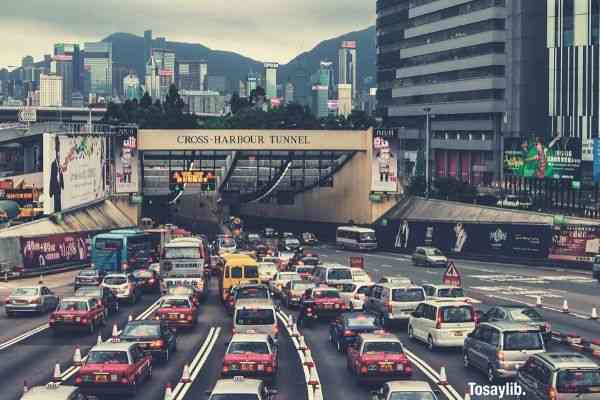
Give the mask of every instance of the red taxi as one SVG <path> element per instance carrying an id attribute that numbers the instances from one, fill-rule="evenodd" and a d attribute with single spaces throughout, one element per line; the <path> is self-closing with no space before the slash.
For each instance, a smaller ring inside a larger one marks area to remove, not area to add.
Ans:
<path id="1" fill-rule="evenodd" d="M 105 324 L 107 312 L 101 301 L 92 297 L 74 297 L 62 299 L 56 309 L 49 317 L 49 326 L 54 334 L 62 330 L 84 330 L 91 333 L 95 332 L 96 328 Z"/>
<path id="2" fill-rule="evenodd" d="M 381 331 L 381 332 L 359 334 L 357 339 L 347 348 L 347 366 L 360 383 L 375 383 L 411 377 L 413 370 L 411 362 L 404 353 L 402 343 L 395 335 Z"/>
<path id="3" fill-rule="evenodd" d="M 319 286 L 316 288 L 307 290 L 305 296 L 305 300 L 308 300 L 312 302 L 312 309 L 318 318 L 324 317 L 334 317 L 346 311 L 346 305 L 338 290 L 327 286 Z"/>
<path id="4" fill-rule="evenodd" d="M 273 338 L 269 334 L 249 333 L 242 334 L 234 334 L 231 340 L 228 344 L 222 367 L 222 376 L 227 377 L 242 376 L 262 379 L 270 383 L 274 382 L 277 374 L 278 364 L 278 351 L 277 346 Z"/>
<path id="5" fill-rule="evenodd" d="M 173 327 L 192 327 L 197 325 L 198 308 L 191 297 L 183 295 L 168 295 L 162 297 L 157 310 L 155 313 L 155 319 L 165 321 L 168 326 Z"/>
<path id="6" fill-rule="evenodd" d="M 90 350 L 84 364 L 79 370 L 75 380 L 75 385 L 79 386 L 83 394 L 96 396 L 101 395 L 112 395 L 119 394 L 136 395 L 139 385 L 152 376 L 151 356 L 145 355 L 138 344 L 129 342 L 106 342 L 95 346 Z"/>

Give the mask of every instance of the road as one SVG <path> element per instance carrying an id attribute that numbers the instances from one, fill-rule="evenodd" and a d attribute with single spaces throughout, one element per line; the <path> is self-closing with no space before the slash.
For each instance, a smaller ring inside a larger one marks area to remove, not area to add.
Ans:
<path id="1" fill-rule="evenodd" d="M 598 302 L 599 285 L 586 273 L 580 272 L 467 261 L 455 261 L 460 272 L 468 295 L 481 302 L 478 306 L 484 310 L 493 304 L 521 302 L 534 303 L 539 294 L 543 295 L 543 302 L 551 308 L 540 310 L 553 324 L 553 329 L 569 332 L 573 331 L 589 339 L 600 337 L 600 323 L 584 318 Z M 167 382 L 175 388 L 175 400 L 206 398 L 205 392 L 211 389 L 218 378 L 226 343 L 231 336 L 232 320 L 224 311 L 217 297 L 216 279 L 213 279 L 210 296 L 202 306 L 199 326 L 191 331 L 178 332 L 178 351 L 166 365 L 155 365 L 153 379 L 142 387 L 137 398 L 162 400 Z M 72 334 L 54 336 L 47 330 L 43 330 L 4 348 L 0 343 L 0 373 L 3 378 L 4 387 L 0 394 L 0 400 L 19 400 L 24 380 L 31 386 L 50 382 L 55 362 L 60 364 L 64 383 L 72 383 L 76 371 L 71 366 L 75 345 L 80 345 L 84 355 L 97 340 L 96 335 Z M 328 340 L 328 325 L 324 322 L 303 330 L 317 367 L 325 399 L 356 400 L 370 399 L 371 387 L 357 385 L 346 370 L 345 356 L 336 352 Z M 485 384 L 484 374 L 463 368 L 460 349 L 428 351 L 422 344 L 408 340 L 405 326 L 397 326 L 392 329 L 401 339 L 413 360 L 417 360 L 414 379 L 428 380 L 436 387 L 437 373 L 444 366 L 451 386 L 461 398 L 470 382 Z M 363 254 L 367 270 L 377 279 L 384 275 L 406 275 L 417 283 L 441 282 L 443 270 L 414 267 L 407 256 L 379 252 Z M 299 357 L 289 338 L 284 333 L 280 346 L 280 368 L 276 386 L 279 400 L 300 400 L 306 398 L 306 387 Z M 157 299 L 157 295 L 145 295 L 138 305 L 122 307 L 119 313 L 110 317 L 108 323 L 102 330 L 103 340 L 110 336 L 113 324 L 122 329 L 130 313 L 133 317 L 152 317 L 151 308 Z M 3 314 L 0 318 L 1 344 L 46 323 L 48 316 L 39 316 L 7 319 Z M 72 293 L 72 272 L 43 278 L 52 289 L 62 295 Z M 357 254 L 326 246 L 315 249 L 325 262 L 348 263 L 348 256 Z M 193 382 L 185 385 L 177 385 L 185 364 L 192 365 Z M 551 310 L 561 306 L 565 298 L 576 315 L 566 314 Z M 0 285 L 0 294 L 5 295 L 17 283 L 12 282 Z M 284 313 L 295 314 L 295 310 L 281 309 Z M 564 350 L 562 346 L 554 345 L 552 349 Z"/>

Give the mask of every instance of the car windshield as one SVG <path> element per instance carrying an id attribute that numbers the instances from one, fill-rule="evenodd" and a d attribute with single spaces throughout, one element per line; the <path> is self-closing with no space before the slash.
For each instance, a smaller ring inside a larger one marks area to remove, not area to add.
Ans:
<path id="1" fill-rule="evenodd" d="M 318 291 L 314 291 L 314 298 L 339 298 L 340 296 L 338 291 L 334 290 L 322 290 Z"/>
<path id="2" fill-rule="evenodd" d="M 189 300 L 187 299 L 182 299 L 173 298 L 169 299 L 163 299 L 160 305 L 160 308 L 188 308 L 190 307 Z"/>
<path id="3" fill-rule="evenodd" d="M 39 292 L 39 288 L 16 288 L 12 293 L 13 296 L 37 296 Z"/>
<path id="4" fill-rule="evenodd" d="M 454 298 L 456 298 L 465 297 L 464 292 L 462 288 L 442 288 L 444 289 L 439 289 L 437 293 L 437 297 Z"/>
<path id="5" fill-rule="evenodd" d="M 267 343 L 263 342 L 232 342 L 229 347 L 228 354 L 242 354 L 246 353 L 269 354 L 270 352 Z"/>
<path id="6" fill-rule="evenodd" d="M 504 332 L 504 350 L 544 350 L 543 343 L 540 333 L 537 331 L 514 331 L 510 332 Z"/>
<path id="7" fill-rule="evenodd" d="M 393 289 L 392 294 L 392 301 L 407 302 L 421 301 L 425 299 L 424 298 L 423 290 L 417 288 L 413 289 Z"/>
<path id="8" fill-rule="evenodd" d="M 472 307 L 468 306 L 450 306 L 441 308 L 441 316 L 442 322 L 447 323 L 457 323 L 474 322 L 474 315 Z"/>
<path id="9" fill-rule="evenodd" d="M 427 255 L 432 256 L 443 256 L 443 254 L 440 250 L 436 249 L 427 249 L 426 252 Z"/>
<path id="10" fill-rule="evenodd" d="M 127 278 L 123 276 L 109 276 L 105 278 L 104 279 L 104 283 L 110 285 L 121 285 L 127 283 Z"/>
<path id="11" fill-rule="evenodd" d="M 392 392 L 387 400 L 437 400 L 436 396 L 431 392 Z"/>
<path id="12" fill-rule="evenodd" d="M 275 323 L 275 318 L 274 313 L 272 309 L 238 309 L 236 316 L 236 324 L 241 325 L 270 325 Z"/>
<path id="13" fill-rule="evenodd" d="M 335 268 L 330 270 L 329 269 L 328 275 L 329 276 L 327 276 L 329 280 L 351 280 L 352 278 L 352 274 L 350 269 L 342 268 Z"/>
<path id="14" fill-rule="evenodd" d="M 98 271 L 96 270 L 83 270 L 79 272 L 80 277 L 81 276 L 96 276 L 98 275 Z"/>
<path id="15" fill-rule="evenodd" d="M 160 336 L 160 325 L 156 324 L 127 324 L 123 330 L 122 336 L 139 337 L 156 337 Z"/>
<path id="16" fill-rule="evenodd" d="M 86 364 L 129 364 L 127 352 L 123 351 L 90 351 L 88 354 Z"/>
<path id="17" fill-rule="evenodd" d="M 237 295 L 237 299 L 269 299 L 269 289 L 265 287 L 253 287 L 251 288 L 241 288 L 236 291 Z"/>
<path id="18" fill-rule="evenodd" d="M 560 393 L 580 393 L 593 392 L 595 393 L 600 392 L 600 369 L 571 369 L 569 370 L 559 371 L 557 379 L 557 388 Z"/>
<path id="19" fill-rule="evenodd" d="M 244 270 L 244 277 L 247 278 L 258 278 L 259 274 L 258 273 L 258 267 L 256 266 L 246 266 Z"/>
<path id="20" fill-rule="evenodd" d="M 366 342 L 363 347 L 363 353 L 378 353 L 380 352 L 394 354 L 402 354 L 402 345 L 398 342 Z"/>
<path id="21" fill-rule="evenodd" d="M 92 296 L 101 297 L 102 295 L 102 291 L 100 288 L 94 287 L 82 287 L 84 288 L 79 288 L 75 293 L 76 296 Z"/>
<path id="22" fill-rule="evenodd" d="M 376 241 L 376 237 L 374 232 L 366 232 L 360 234 L 360 241 L 363 242 L 371 242 Z"/>
<path id="23" fill-rule="evenodd" d="M 246 394 L 235 393 L 231 394 L 212 394 L 209 400 L 259 400 L 259 398 L 257 394 Z"/>
<path id="24" fill-rule="evenodd" d="M 313 267 L 297 267 L 296 270 L 297 273 L 302 274 L 308 274 L 312 273 L 313 269 Z"/>
<path id="25" fill-rule="evenodd" d="M 170 247 L 172 248 L 167 247 L 165 250 L 165 254 L 164 258 L 169 259 L 195 259 L 202 258 L 201 252 L 199 247 Z"/>
<path id="26" fill-rule="evenodd" d="M 371 328 L 377 328 L 376 320 L 375 316 L 361 314 L 361 315 L 349 317 L 346 320 L 346 326 L 352 329 Z"/>
<path id="27" fill-rule="evenodd" d="M 519 321 L 543 321 L 543 317 L 534 309 L 530 308 L 526 308 L 524 309 L 517 309 L 509 311 L 512 320 Z"/>
<path id="28" fill-rule="evenodd" d="M 352 284 L 344 284 L 339 289 L 341 292 L 346 293 L 350 293 L 354 291 L 356 287 L 356 285 Z"/>
<path id="29" fill-rule="evenodd" d="M 309 282 L 300 281 L 298 282 L 293 282 L 290 289 L 300 291 L 304 291 L 308 289 L 314 288 L 315 286 L 313 283 Z"/>
<path id="30" fill-rule="evenodd" d="M 143 279 L 149 278 L 153 278 L 153 272 L 152 272 L 148 270 L 137 270 L 135 271 L 134 271 L 133 275 L 138 278 L 145 278 Z"/>
<path id="31" fill-rule="evenodd" d="M 61 301 L 61 302 L 58 308 L 58 311 L 87 311 L 88 309 L 88 303 L 85 301 Z"/>

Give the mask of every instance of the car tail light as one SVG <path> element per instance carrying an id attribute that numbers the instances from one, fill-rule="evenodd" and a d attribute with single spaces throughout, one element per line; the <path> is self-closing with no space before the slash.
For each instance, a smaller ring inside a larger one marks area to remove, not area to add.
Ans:
<path id="1" fill-rule="evenodd" d="M 334 304 L 334 308 L 336 309 L 340 308 L 340 304 L 336 304 L 338 303 Z"/>
<path id="2" fill-rule="evenodd" d="M 81 320 L 81 324 L 88 324 L 88 319 L 86 318 L 82 318 Z"/>
<path id="3" fill-rule="evenodd" d="M 75 384 L 79 384 L 78 385 L 82 383 L 83 381 L 82 377 L 78 376 L 77 378 L 76 376 L 75 383 Z"/>
<path id="4" fill-rule="evenodd" d="M 150 284 L 154 284 L 155 283 L 155 279 L 151 278 L 149 281 Z"/>
<path id="5" fill-rule="evenodd" d="M 180 319 L 185 319 L 186 317 L 186 315 L 182 313 L 180 313 L 179 316 Z"/>
<path id="6" fill-rule="evenodd" d="M 32 300 L 31 299 L 30 304 L 41 304 L 41 299 L 39 298 L 37 298 Z"/>
<path id="7" fill-rule="evenodd" d="M 352 336 L 354 336 L 354 333 L 350 330 L 345 330 L 343 334 L 343 336 L 347 337 Z"/>
<path id="8" fill-rule="evenodd" d="M 6 298 L 5 303 L 6 304 L 11 304 L 12 302 L 11 298 Z"/>
<path id="9" fill-rule="evenodd" d="M 153 348 L 162 348 L 164 344 L 164 341 L 162 340 L 155 340 L 150 343 L 150 347 Z"/>
<path id="10" fill-rule="evenodd" d="M 362 364 L 364 365 L 361 365 L 360 369 L 360 373 L 364 374 L 368 373 L 368 366 L 366 364 Z"/>
<path id="11" fill-rule="evenodd" d="M 557 400 L 558 396 L 557 390 L 553 387 L 550 387 L 548 390 L 548 399 L 551 400 Z"/>
<path id="12" fill-rule="evenodd" d="M 188 321 L 192 321 L 193 317 L 191 314 L 189 315 L 187 315 L 187 319 Z M 183 315 L 182 313 L 181 315 Z"/>
<path id="13" fill-rule="evenodd" d="M 222 368 L 222 372 L 224 373 L 228 373 L 229 372 L 229 368 L 228 365 L 224 364 Z"/>
<path id="14" fill-rule="evenodd" d="M 505 361 L 505 353 L 501 351 L 498 351 L 497 354 L 497 359 L 501 362 Z"/>
<path id="15" fill-rule="evenodd" d="M 442 322 L 441 318 L 441 314 L 439 310 L 436 316 L 436 329 L 441 329 Z"/>
<path id="16" fill-rule="evenodd" d="M 122 377 L 120 381 L 123 384 L 129 384 L 129 380 L 125 377 Z"/>
<path id="17" fill-rule="evenodd" d="M 273 366 L 270 364 L 266 364 L 265 367 L 265 371 L 268 373 L 272 373 L 273 371 Z"/>

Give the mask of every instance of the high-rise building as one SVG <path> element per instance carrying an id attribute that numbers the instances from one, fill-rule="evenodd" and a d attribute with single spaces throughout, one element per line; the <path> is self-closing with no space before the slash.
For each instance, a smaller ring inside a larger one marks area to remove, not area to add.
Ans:
<path id="1" fill-rule="evenodd" d="M 205 90 L 207 82 L 208 64 L 204 61 L 189 60 L 191 61 L 178 60 L 176 64 L 177 68 L 177 85 L 180 90 L 198 90 L 202 91 Z"/>
<path id="2" fill-rule="evenodd" d="M 312 85 L 312 99 L 311 110 L 314 115 L 318 118 L 324 118 L 328 116 L 329 112 L 328 104 L 329 96 L 328 91 L 329 91 L 327 86 L 319 85 Z"/>
<path id="3" fill-rule="evenodd" d="M 353 86 L 349 84 L 338 84 L 338 90 L 337 88 L 338 98 L 338 114 L 346 117 L 350 115 L 352 111 L 353 106 L 352 91 Z"/>
<path id="4" fill-rule="evenodd" d="M 279 64 L 274 62 L 268 62 L 264 63 L 264 67 L 263 82 L 265 93 L 267 98 L 277 98 L 277 71 L 279 67 Z"/>
<path id="5" fill-rule="evenodd" d="M 415 171 L 410 160 L 416 159 L 418 152 L 425 149 L 426 114 L 430 114 L 430 160 L 432 176 L 449 176 L 475 184 L 490 184 L 502 178 L 503 149 L 514 139 L 529 135 L 533 132 L 544 132 L 547 119 L 547 97 L 539 94 L 545 92 L 548 71 L 545 56 L 545 7 L 534 1 L 506 1 L 502 0 L 462 2 L 426 1 L 378 1 L 377 6 L 377 94 L 378 110 L 386 125 L 400 127 L 399 175 L 409 176 Z"/>
<path id="6" fill-rule="evenodd" d="M 123 90 L 125 98 L 129 100 L 136 100 L 134 99 L 140 100 L 142 96 L 141 89 L 140 81 L 136 74 L 131 71 L 123 80 Z"/>
<path id="7" fill-rule="evenodd" d="M 84 89 L 83 80 L 83 65 L 80 48 L 79 44 L 65 43 L 58 43 L 54 45 L 54 58 L 58 56 L 70 56 L 72 60 L 72 81 L 71 85 L 73 91 L 81 91 Z"/>
<path id="8" fill-rule="evenodd" d="M 151 55 L 151 50 L 153 46 L 153 35 L 152 30 L 145 30 L 144 33 L 144 63 L 148 62 L 149 59 Z"/>
<path id="9" fill-rule="evenodd" d="M 63 97 L 62 105 L 68 107 L 72 106 L 73 82 L 73 61 L 72 56 L 68 55 L 58 55 L 53 58 L 51 65 L 51 73 L 62 77 L 63 79 L 62 83 L 63 85 L 62 91 Z"/>
<path id="10" fill-rule="evenodd" d="M 335 85 L 333 73 L 333 63 L 328 61 L 321 61 L 319 65 L 319 69 L 311 75 L 311 81 L 312 85 L 328 86 L 328 94 L 329 98 L 333 98 L 335 89 Z"/>
<path id="11" fill-rule="evenodd" d="M 291 82 L 294 87 L 294 98 L 295 102 L 304 106 L 309 106 L 312 104 L 312 100 L 311 83 L 310 76 L 307 70 L 301 66 L 297 66 L 291 78 Z"/>
<path id="12" fill-rule="evenodd" d="M 161 99 L 161 84 L 159 72 L 160 70 L 153 56 L 151 56 L 148 61 L 146 65 L 145 86 L 145 90 L 154 101 Z"/>
<path id="13" fill-rule="evenodd" d="M 284 88 L 284 100 L 286 104 L 294 103 L 294 86 L 291 82 L 287 82 Z"/>
<path id="14" fill-rule="evenodd" d="M 59 107 L 63 106 L 63 77 L 53 74 L 42 74 L 40 78 L 40 87 L 39 104 L 43 107 Z"/>
<path id="15" fill-rule="evenodd" d="M 240 98 L 244 98 L 248 97 L 247 94 L 247 87 L 246 82 L 240 80 L 239 83 L 239 96 Z"/>
<path id="16" fill-rule="evenodd" d="M 339 50 L 339 56 L 338 67 L 339 71 L 338 78 L 338 84 L 352 84 L 352 95 L 353 99 L 356 98 L 357 90 L 357 50 L 356 41 L 343 41 Z"/>
<path id="17" fill-rule="evenodd" d="M 21 62 L 22 72 L 22 76 L 21 80 L 24 82 L 32 82 L 34 77 L 33 71 L 34 69 L 34 59 L 33 57 L 28 55 L 22 58 L 22 64 Z"/>
<path id="18" fill-rule="evenodd" d="M 88 42 L 84 44 L 84 70 L 86 85 L 85 92 L 99 96 L 112 96 L 113 92 L 113 70 L 112 47 L 112 43 L 100 42 Z"/>
<path id="19" fill-rule="evenodd" d="M 599 109 L 600 105 L 600 2 L 595 0 L 547 0 L 547 44 L 550 70 L 549 75 L 549 114 L 551 122 L 550 130 L 553 136 L 565 136 L 581 138 L 583 147 L 582 152 L 583 161 L 593 161 L 593 140 L 599 137 L 600 127 Z M 584 172 L 587 176 L 590 172 L 588 163 L 584 163 Z"/>
<path id="20" fill-rule="evenodd" d="M 224 95 L 228 91 L 227 86 L 227 81 L 225 76 L 208 75 L 206 80 L 208 81 L 206 86 L 207 90 L 212 91 L 216 91 Z"/>
<path id="21" fill-rule="evenodd" d="M 252 72 L 251 71 L 248 75 L 246 85 L 246 97 L 250 97 L 253 91 L 258 87 L 258 77 L 256 73 Z"/>
<path id="22" fill-rule="evenodd" d="M 198 115 L 204 115 L 208 114 L 217 115 L 224 115 L 226 106 L 225 96 L 221 95 L 219 92 L 211 91 L 189 90 L 181 90 L 180 95 L 185 105 L 184 111 L 190 113 Z"/>
<path id="23" fill-rule="evenodd" d="M 158 70 L 158 74 L 160 83 L 160 97 L 161 101 L 165 100 L 171 85 L 175 83 L 175 67 L 176 61 L 175 52 L 171 50 L 159 48 L 154 48 L 152 51 L 152 57 Z"/>

